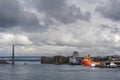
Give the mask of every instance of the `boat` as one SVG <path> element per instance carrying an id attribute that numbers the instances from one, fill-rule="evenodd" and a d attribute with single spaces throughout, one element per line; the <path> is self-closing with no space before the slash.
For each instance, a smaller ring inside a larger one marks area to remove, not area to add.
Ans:
<path id="1" fill-rule="evenodd" d="M 80 63 L 78 62 L 70 62 L 71 65 L 80 65 Z"/>
<path id="2" fill-rule="evenodd" d="M 100 62 L 96 62 L 91 60 L 90 55 L 86 56 L 85 56 L 83 60 L 81 60 L 81 65 L 85 66 L 89 66 L 94 67 L 97 65 L 100 65 Z"/>
<path id="3" fill-rule="evenodd" d="M 117 66 L 113 61 L 109 63 L 111 64 L 107 66 L 111 67 L 109 68 L 116 68 Z"/>
<path id="4" fill-rule="evenodd" d="M 69 58 L 69 64 L 72 65 L 80 65 L 80 63 L 75 59 L 77 58 L 73 56 Z"/>
<path id="5" fill-rule="evenodd" d="M 91 60 L 87 59 L 83 59 L 82 61 L 81 59 L 81 64 L 84 66 L 90 66 L 91 64 Z"/>
<path id="6" fill-rule="evenodd" d="M 112 61 L 108 64 L 104 64 L 98 65 L 95 67 L 106 68 L 116 68 L 120 67 L 119 65 L 117 65 Z"/>
<path id="7" fill-rule="evenodd" d="M 92 64 L 89 66 L 94 67 L 97 65 L 95 63 L 90 63 Z"/>
<path id="8" fill-rule="evenodd" d="M 89 54 L 87 57 L 86 55 L 82 61 L 81 59 L 81 65 L 86 66 L 91 66 L 91 59 Z"/>
<path id="9" fill-rule="evenodd" d="M 0 60 L 0 64 L 9 64 L 4 60 Z"/>

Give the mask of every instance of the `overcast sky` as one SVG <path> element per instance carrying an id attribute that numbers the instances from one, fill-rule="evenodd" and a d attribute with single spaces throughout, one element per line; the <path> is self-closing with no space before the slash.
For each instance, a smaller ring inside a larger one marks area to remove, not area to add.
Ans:
<path id="1" fill-rule="evenodd" d="M 120 54 L 120 10 L 119 6 L 120 4 L 120 0 L 0 0 L 0 55 L 10 55 L 11 51 L 11 46 L 9 45 L 15 44 L 15 51 L 16 55 L 37 55 L 56 54 L 71 55 L 73 51 L 78 51 L 81 55 L 85 55 L 89 54 L 94 55 L 106 55 L 113 54 L 115 55 Z"/>

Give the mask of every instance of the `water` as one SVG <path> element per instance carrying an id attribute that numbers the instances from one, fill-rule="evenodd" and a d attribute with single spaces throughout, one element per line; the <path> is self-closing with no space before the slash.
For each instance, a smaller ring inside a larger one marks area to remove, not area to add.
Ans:
<path id="1" fill-rule="evenodd" d="M 23 62 L 17 62 L 15 66 L 13 66 L 10 64 L 6 64 L 2 65 L 1 63 L 0 68 L 0 80 L 120 80 L 120 68 L 94 68 L 84 67 L 79 65 L 75 66 L 67 65 L 61 65 L 45 64 L 41 64 L 38 62 L 32 63 L 34 62 L 27 62 L 27 64 Z"/>

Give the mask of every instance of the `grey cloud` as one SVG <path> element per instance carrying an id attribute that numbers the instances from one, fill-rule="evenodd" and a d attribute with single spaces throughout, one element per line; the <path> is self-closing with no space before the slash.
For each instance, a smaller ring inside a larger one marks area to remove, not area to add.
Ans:
<path id="1" fill-rule="evenodd" d="M 25 26 L 23 27 L 28 26 L 28 29 L 31 25 L 32 26 L 38 25 L 38 20 L 36 16 L 36 15 L 33 14 L 23 10 L 23 9 L 20 4 L 17 0 L 0 0 L 0 27 L 6 28 L 9 27 L 20 26 L 18 25 L 23 26 Z"/>
<path id="2" fill-rule="evenodd" d="M 106 4 L 102 6 L 99 6 L 96 8 L 96 12 L 100 12 L 105 18 L 108 18 L 112 20 L 119 21 L 120 19 L 120 10 L 119 5 L 120 7 L 120 1 L 118 0 L 108 0 Z"/>
<path id="3" fill-rule="evenodd" d="M 82 0 L 92 4 L 99 3 L 103 1 L 104 0 Z"/>
<path id="4" fill-rule="evenodd" d="M 77 22 L 78 20 L 89 21 L 90 21 L 91 14 L 88 12 L 86 12 L 82 13 L 80 8 L 75 6 L 76 5 L 69 5 L 67 4 L 67 0 L 23 0 L 25 1 L 25 5 L 28 5 L 24 7 L 31 9 L 38 10 L 38 14 L 45 14 L 43 18 L 38 19 L 38 18 L 37 14 L 27 11 L 25 11 L 23 7 L 24 6 L 20 4 L 21 3 L 17 0 L 0 0 L 0 31 L 4 31 L 4 29 L 10 28 L 10 29 L 14 27 L 18 27 L 19 26 L 21 30 L 28 31 L 34 31 L 38 30 L 43 31 L 47 29 L 50 25 L 56 24 L 56 22 L 59 23 L 68 24 L 73 22 Z M 42 24 L 38 24 L 42 22 L 44 23 Z"/>
<path id="5" fill-rule="evenodd" d="M 48 0 L 50 1 L 46 0 L 34 0 L 31 2 L 35 4 L 33 5 L 41 12 L 43 12 L 52 19 L 53 18 L 57 21 L 65 24 L 75 22 L 78 20 L 90 21 L 90 18 L 91 16 L 89 12 L 82 13 L 80 8 L 75 6 L 76 5 L 67 5 L 67 0 Z"/>
<path id="6" fill-rule="evenodd" d="M 111 26 L 106 24 L 102 24 L 100 25 L 101 29 L 101 30 L 105 30 L 105 29 L 110 31 L 111 33 L 115 34 L 119 34 L 120 30 L 120 27 L 116 25 L 111 25 Z"/>

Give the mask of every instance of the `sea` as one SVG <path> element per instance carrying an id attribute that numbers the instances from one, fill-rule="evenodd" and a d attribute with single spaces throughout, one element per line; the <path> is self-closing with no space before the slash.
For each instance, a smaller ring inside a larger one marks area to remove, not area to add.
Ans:
<path id="1" fill-rule="evenodd" d="M 63 65 L 47 64 L 41 64 L 40 62 L 20 61 L 16 61 L 14 66 L 10 64 L 0 64 L 0 80 L 120 80 L 120 68 L 100 68 L 90 67 L 86 67 L 79 65 Z"/>

